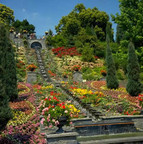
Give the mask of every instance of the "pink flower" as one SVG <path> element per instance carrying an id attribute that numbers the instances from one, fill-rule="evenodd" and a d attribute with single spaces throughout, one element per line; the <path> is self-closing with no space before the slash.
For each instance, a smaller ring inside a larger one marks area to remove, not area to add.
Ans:
<path id="1" fill-rule="evenodd" d="M 50 114 L 49 113 L 47 118 L 50 118 Z"/>
<path id="2" fill-rule="evenodd" d="M 52 119 L 52 122 L 55 122 L 55 119 Z"/>
<path id="3" fill-rule="evenodd" d="M 74 122 L 70 122 L 70 125 L 74 124 L 72 123 Z"/>
<path id="4" fill-rule="evenodd" d="M 54 125 L 49 125 L 49 128 L 52 128 L 53 126 Z"/>
<path id="5" fill-rule="evenodd" d="M 59 121 L 55 121 L 55 125 L 58 125 L 59 123 Z"/>
<path id="6" fill-rule="evenodd" d="M 47 116 L 47 120 L 49 123 L 50 120 Z"/>
<path id="7" fill-rule="evenodd" d="M 40 122 L 41 122 L 42 126 L 43 124 L 43 123 L 45 120 L 45 118 L 42 118 Z"/>

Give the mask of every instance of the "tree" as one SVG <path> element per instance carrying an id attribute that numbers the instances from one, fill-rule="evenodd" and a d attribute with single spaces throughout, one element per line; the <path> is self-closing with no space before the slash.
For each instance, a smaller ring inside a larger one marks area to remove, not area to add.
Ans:
<path id="1" fill-rule="evenodd" d="M 16 63 L 15 61 L 13 48 L 10 42 L 10 40 L 7 40 L 7 47 L 6 58 L 5 56 L 6 60 L 6 64 L 5 67 L 6 71 L 5 75 L 6 81 L 6 93 L 9 97 L 11 102 L 12 101 L 13 101 L 17 99 L 18 98 L 17 83 L 16 68 Z"/>
<path id="2" fill-rule="evenodd" d="M 14 14 L 13 10 L 12 10 L 8 7 L 4 6 L 6 5 L 0 4 L 0 22 L 6 24 L 8 26 L 10 26 L 14 20 L 14 15 L 12 14 Z"/>
<path id="3" fill-rule="evenodd" d="M 8 122 L 12 117 L 11 108 L 10 110 L 9 103 L 9 98 L 7 94 L 6 93 L 6 85 L 5 76 L 6 70 L 5 72 L 6 61 L 6 57 L 5 59 L 6 53 L 7 41 L 8 37 L 7 39 L 7 33 L 5 28 L 3 24 L 0 24 L 0 130 L 1 130 L 5 127 Z"/>
<path id="4" fill-rule="evenodd" d="M 116 14 L 116 16 L 112 15 L 112 19 L 118 24 L 123 31 L 124 35 L 124 40 L 128 40 L 128 41 L 132 38 L 133 43 L 134 43 L 136 48 L 140 48 L 138 47 L 143 46 L 143 30 L 142 32 L 143 26 L 143 19 L 142 15 L 143 11 L 143 1 L 141 0 L 119 0 L 120 4 L 120 11 L 122 12 Z"/>
<path id="5" fill-rule="evenodd" d="M 140 69 L 137 56 L 135 52 L 135 50 L 134 46 L 132 42 L 130 42 L 128 46 L 128 63 L 127 67 L 128 77 L 128 82 L 126 88 L 127 92 L 132 96 L 137 96 L 140 92 L 141 94 L 142 88 L 142 86 L 139 80 L 139 75 Z"/>
<path id="6" fill-rule="evenodd" d="M 119 45 L 120 43 L 120 41 L 123 40 L 124 36 L 124 33 L 120 25 L 118 23 L 117 28 L 116 37 L 116 41 Z"/>
<path id="7" fill-rule="evenodd" d="M 50 29 L 49 28 L 48 34 L 49 36 L 53 36 L 53 31 Z"/>
<path id="8" fill-rule="evenodd" d="M 23 30 L 27 30 L 29 34 L 34 33 L 35 29 L 35 26 L 31 24 L 28 24 L 30 23 L 26 20 L 28 19 L 25 19 L 22 21 L 17 20 L 13 22 L 12 26 L 15 28 L 16 32 L 21 32 L 22 34 Z"/>
<path id="9" fill-rule="evenodd" d="M 74 9 L 75 12 L 78 13 L 83 12 L 81 11 L 86 9 L 84 5 L 81 3 L 82 4 L 77 4 Z"/>
<path id="10" fill-rule="evenodd" d="M 97 32 L 99 37 L 98 38 L 102 40 L 105 40 L 106 26 L 106 25 L 109 20 L 109 16 L 104 12 L 100 11 L 96 8 L 90 9 L 89 7 L 87 10 L 83 4 L 77 4 L 74 9 L 66 16 L 62 17 L 62 18 L 59 22 L 59 24 L 54 28 L 56 28 L 56 32 L 61 32 L 63 35 L 66 31 L 67 35 L 73 35 L 73 36 L 78 34 L 82 28 L 84 28 L 89 27 L 94 29 L 95 28 Z"/>
<path id="11" fill-rule="evenodd" d="M 113 89 L 117 89 L 119 85 L 116 75 L 116 70 L 113 58 L 112 57 L 112 53 L 109 43 L 110 43 L 110 39 L 109 35 L 110 31 L 110 27 L 111 26 L 107 25 L 107 30 L 106 39 L 107 43 L 106 56 L 107 73 L 106 78 L 107 88 Z"/>

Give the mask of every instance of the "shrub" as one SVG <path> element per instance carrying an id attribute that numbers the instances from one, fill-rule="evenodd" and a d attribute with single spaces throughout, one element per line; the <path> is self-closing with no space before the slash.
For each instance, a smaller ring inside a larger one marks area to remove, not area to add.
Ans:
<path id="1" fill-rule="evenodd" d="M 90 62 L 94 62 L 95 60 L 93 50 L 93 48 L 91 48 L 90 49 L 89 44 L 86 44 L 83 49 L 82 54 L 82 61 Z"/>

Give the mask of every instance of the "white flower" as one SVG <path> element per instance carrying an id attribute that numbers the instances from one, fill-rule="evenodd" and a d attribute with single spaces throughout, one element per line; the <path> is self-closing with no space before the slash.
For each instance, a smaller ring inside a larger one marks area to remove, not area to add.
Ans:
<path id="1" fill-rule="evenodd" d="M 83 80 L 83 82 L 86 82 L 86 80 Z"/>
<path id="2" fill-rule="evenodd" d="M 65 109 L 65 113 L 68 113 L 67 109 L 66 111 Z"/>

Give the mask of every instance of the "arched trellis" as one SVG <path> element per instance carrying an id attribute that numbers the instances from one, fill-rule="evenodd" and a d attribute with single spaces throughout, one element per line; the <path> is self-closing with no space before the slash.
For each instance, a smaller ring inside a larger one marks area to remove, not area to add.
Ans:
<path id="1" fill-rule="evenodd" d="M 42 49 L 42 44 L 39 42 L 34 42 L 31 44 L 31 48 L 36 49 Z"/>

